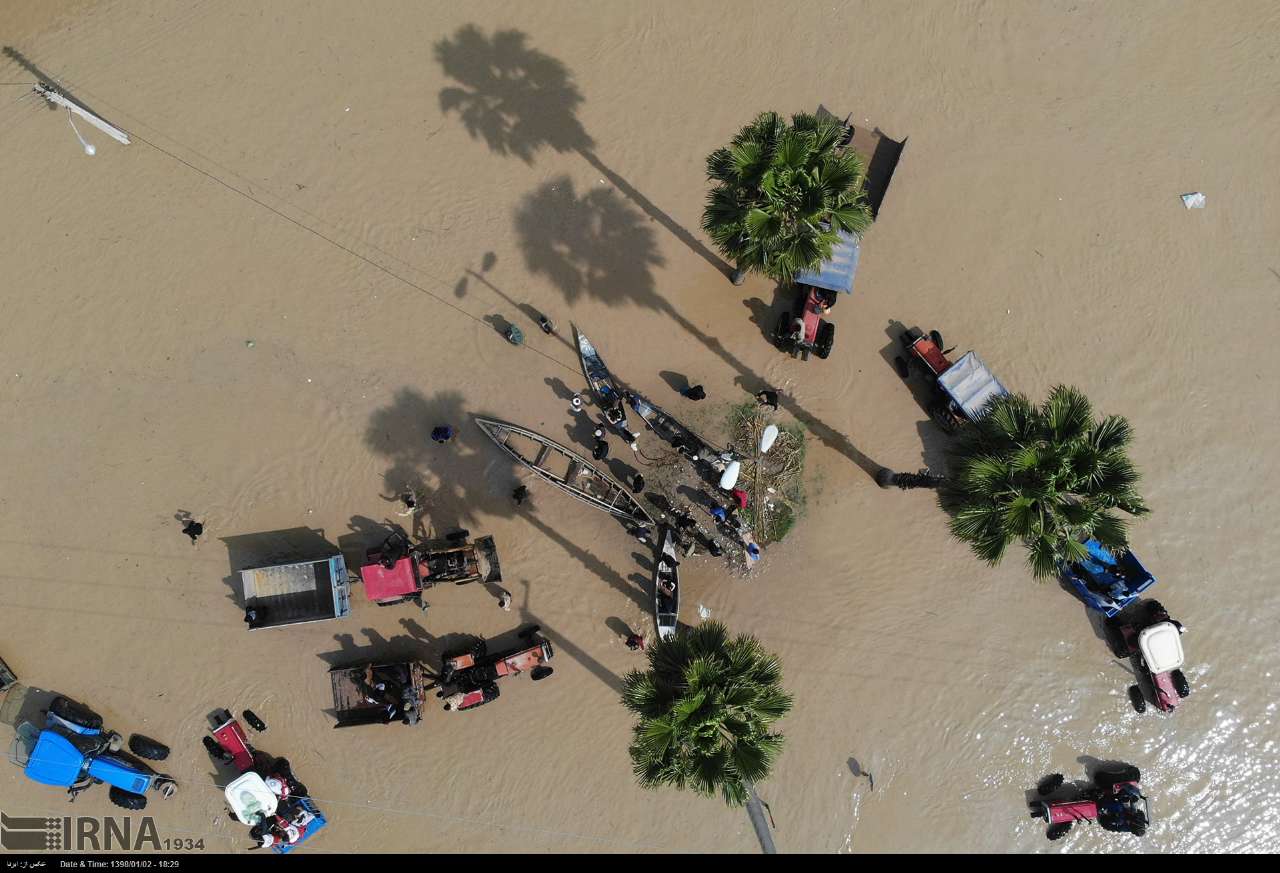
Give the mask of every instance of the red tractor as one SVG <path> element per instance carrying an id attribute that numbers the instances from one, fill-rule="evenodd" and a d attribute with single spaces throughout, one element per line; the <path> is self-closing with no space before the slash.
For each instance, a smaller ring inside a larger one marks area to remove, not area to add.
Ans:
<path id="1" fill-rule="evenodd" d="M 775 330 L 774 341 L 781 350 L 806 360 L 811 351 L 823 360 L 828 357 L 833 346 L 835 326 L 824 318 L 834 305 L 839 294 L 851 294 L 860 254 L 860 244 L 856 235 L 842 231 L 829 259 L 821 263 L 816 269 L 799 272 L 794 279 L 798 293 L 792 309 L 781 316 Z"/>
<path id="2" fill-rule="evenodd" d="M 287 759 L 273 757 L 253 748 L 243 728 L 227 709 L 218 709 L 209 715 L 211 735 L 203 738 L 204 745 L 214 760 L 235 770 L 240 775 L 225 786 L 224 795 L 232 819 L 250 827 L 250 834 L 258 847 L 266 847 L 279 854 L 286 854 L 326 826 L 327 820 L 308 795 L 306 787 L 296 780 Z"/>
<path id="3" fill-rule="evenodd" d="M 489 583 L 501 582 L 501 570 L 493 537 L 487 536 L 470 541 L 468 531 L 460 530 L 449 534 L 443 542 L 426 542 L 415 544 L 401 531 L 393 532 L 380 547 L 367 550 L 366 563 L 359 572 L 367 598 L 383 606 L 409 601 L 416 602 L 425 609 L 421 592 L 438 584 L 451 583 L 459 585 L 477 581 Z"/>
<path id="4" fill-rule="evenodd" d="M 1128 617 L 1129 611 L 1123 612 L 1111 623 L 1119 638 L 1118 653 L 1133 657 L 1152 693 L 1152 698 L 1160 712 L 1172 712 L 1190 692 L 1189 683 L 1181 668 L 1185 659 L 1180 636 L 1186 631 L 1182 624 L 1171 619 L 1167 611 L 1158 601 L 1150 600 L 1135 607 L 1136 614 Z M 1147 704 L 1145 689 L 1141 680 L 1129 688 L 1130 702 L 1137 713 L 1145 712 Z"/>
<path id="5" fill-rule="evenodd" d="M 1087 787 L 1069 786 L 1068 797 L 1050 798 L 1061 793 L 1064 783 L 1063 774 L 1055 774 L 1042 781 L 1036 790 L 1043 799 L 1031 803 L 1030 813 L 1032 818 L 1042 818 L 1048 823 L 1047 838 L 1052 841 L 1063 838 L 1075 823 L 1096 821 L 1106 830 L 1142 836 L 1152 820 L 1148 800 L 1139 789 L 1140 773 L 1137 767 L 1126 766 L 1117 770 L 1097 772 Z"/>
<path id="6" fill-rule="evenodd" d="M 469 648 L 445 654 L 438 682 L 440 689 L 436 696 L 444 699 L 444 709 L 451 711 L 461 711 L 476 708 L 499 697 L 498 679 L 528 671 L 532 679 L 538 681 L 551 675 L 554 669 L 546 664 L 554 654 L 551 643 L 539 634 L 539 627 L 535 625 L 520 631 L 521 644 L 508 650 L 489 654 L 485 640 L 480 640 Z"/>

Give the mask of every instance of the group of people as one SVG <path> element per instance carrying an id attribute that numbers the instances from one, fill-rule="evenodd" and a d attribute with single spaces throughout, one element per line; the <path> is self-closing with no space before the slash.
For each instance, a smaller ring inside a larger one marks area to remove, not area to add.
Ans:
<path id="1" fill-rule="evenodd" d="M 415 724 L 420 718 L 421 703 L 413 686 L 412 678 L 404 666 L 384 667 L 381 674 L 377 673 L 373 664 L 369 664 L 362 670 L 354 669 L 352 677 L 364 698 L 364 702 L 379 709 L 382 722 L 387 723 L 398 720 L 409 725 Z M 389 676 L 388 671 L 393 671 Z"/>

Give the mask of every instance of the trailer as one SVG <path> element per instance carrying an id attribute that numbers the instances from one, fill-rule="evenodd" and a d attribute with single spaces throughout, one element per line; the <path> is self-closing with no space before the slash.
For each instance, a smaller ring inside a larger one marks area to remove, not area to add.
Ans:
<path id="1" fill-rule="evenodd" d="M 344 559 L 340 554 L 313 560 L 240 570 L 246 622 L 251 630 L 337 619 L 347 616 L 351 611 L 348 573 Z"/>
<path id="2" fill-rule="evenodd" d="M 329 672 L 337 728 L 342 728 L 374 724 L 387 724 L 397 721 L 411 725 L 419 721 L 426 692 L 436 686 L 436 676 L 426 665 L 414 660 L 388 663 L 367 662 L 355 665 L 331 668 Z"/>

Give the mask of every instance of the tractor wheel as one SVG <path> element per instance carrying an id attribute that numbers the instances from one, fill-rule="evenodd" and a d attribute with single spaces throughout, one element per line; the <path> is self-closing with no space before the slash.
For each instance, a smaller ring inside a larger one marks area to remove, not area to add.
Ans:
<path id="1" fill-rule="evenodd" d="M 834 323 L 823 320 L 820 324 L 815 339 L 815 353 L 821 359 L 827 359 L 832 349 L 834 341 L 835 326 Z"/>
<path id="2" fill-rule="evenodd" d="M 48 710 L 58 717 L 79 727 L 89 730 L 101 730 L 103 722 L 102 717 L 83 705 L 74 702 L 65 697 L 59 696 L 54 699 Z"/>
<path id="3" fill-rule="evenodd" d="M 1053 841 L 1059 840 L 1067 834 L 1071 828 L 1072 822 L 1068 821 L 1052 825 L 1046 830 L 1046 836 L 1048 840 Z"/>
<path id="4" fill-rule="evenodd" d="M 945 401 L 938 401 L 929 407 L 928 413 L 930 417 L 943 432 L 949 434 L 953 434 L 957 429 L 957 425 L 954 418 L 951 414 L 949 404 Z"/>
<path id="5" fill-rule="evenodd" d="M 1116 770 L 1110 770 L 1100 771 L 1094 774 L 1094 784 L 1105 792 L 1111 792 L 1117 784 L 1140 781 L 1140 771 L 1137 767 L 1129 765 Z"/>
<path id="6" fill-rule="evenodd" d="M 173 797 L 177 791 L 177 784 L 175 780 L 166 775 L 159 775 L 153 781 L 153 787 L 162 798 L 169 799 Z"/>
<path id="7" fill-rule="evenodd" d="M 1131 704 L 1136 713 L 1140 714 L 1145 712 L 1147 707 L 1147 703 L 1140 685 L 1136 684 L 1129 686 L 1128 693 Z"/>
<path id="8" fill-rule="evenodd" d="M 912 328 L 903 332 L 900 336 L 901 343 L 904 349 L 909 349 L 914 343 L 918 339 L 923 335 L 919 330 Z"/>
<path id="9" fill-rule="evenodd" d="M 1043 819 L 1048 820 L 1048 808 L 1043 802 L 1037 801 L 1033 801 L 1029 806 L 1029 813 L 1031 818 L 1036 819 Z"/>
<path id="10" fill-rule="evenodd" d="M 539 665 L 534 667 L 530 674 L 533 681 L 539 681 L 553 674 L 553 668 L 545 665 Z"/>
<path id="11" fill-rule="evenodd" d="M 518 637 L 525 640 L 529 640 L 540 631 L 540 626 L 535 624 L 522 629 L 518 633 Z"/>
<path id="12" fill-rule="evenodd" d="M 1144 604 L 1149 621 L 1157 621 L 1162 615 L 1167 618 L 1167 612 L 1159 601 L 1153 600 L 1149 600 Z"/>
<path id="13" fill-rule="evenodd" d="M 147 802 L 147 798 L 143 795 L 131 793 L 120 788 L 114 786 L 109 789 L 109 798 L 114 805 L 129 810 L 137 811 L 145 809 Z"/>
<path id="14" fill-rule="evenodd" d="M 1181 670 L 1174 670 L 1171 676 L 1175 690 L 1179 698 L 1186 698 L 1190 693 L 1190 687 L 1187 679 Z"/>
<path id="15" fill-rule="evenodd" d="M 216 762 L 223 764 L 228 764 L 232 763 L 234 759 L 230 752 L 226 751 L 212 736 L 203 736 L 202 742 L 211 758 Z"/>
<path id="16" fill-rule="evenodd" d="M 1064 783 L 1065 779 L 1063 774 L 1057 773 L 1045 778 L 1037 787 L 1037 791 L 1040 796 L 1046 796 L 1052 793 L 1061 787 Z"/>
<path id="17" fill-rule="evenodd" d="M 782 352 L 791 353 L 793 350 L 793 345 L 790 338 L 791 330 L 791 325 L 794 319 L 790 313 L 783 313 L 779 317 L 774 334 L 774 343 Z"/>
<path id="18" fill-rule="evenodd" d="M 909 376 L 909 366 L 907 361 L 901 356 L 895 356 L 893 363 L 895 369 L 900 378 L 906 380 Z"/>
<path id="19" fill-rule="evenodd" d="M 165 745 L 141 734 L 134 734 L 130 736 L 128 745 L 131 752 L 144 759 L 160 761 L 167 760 L 171 750 Z"/>
<path id="20" fill-rule="evenodd" d="M 936 330 L 931 330 L 929 334 L 931 340 L 937 347 L 939 351 L 942 351 L 944 347 L 943 338 L 940 332 Z"/>

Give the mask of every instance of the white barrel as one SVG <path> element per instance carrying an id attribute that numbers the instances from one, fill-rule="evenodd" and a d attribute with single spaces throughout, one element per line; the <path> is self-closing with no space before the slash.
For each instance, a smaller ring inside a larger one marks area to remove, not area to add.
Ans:
<path id="1" fill-rule="evenodd" d="M 779 434 L 779 429 L 775 424 L 769 424 L 761 435 L 760 448 L 761 453 L 767 453 L 775 442 Z"/>
<path id="2" fill-rule="evenodd" d="M 719 482 L 719 487 L 724 490 L 730 490 L 734 488 L 740 475 L 741 463 L 735 460 L 730 463 L 725 470 Z"/>

